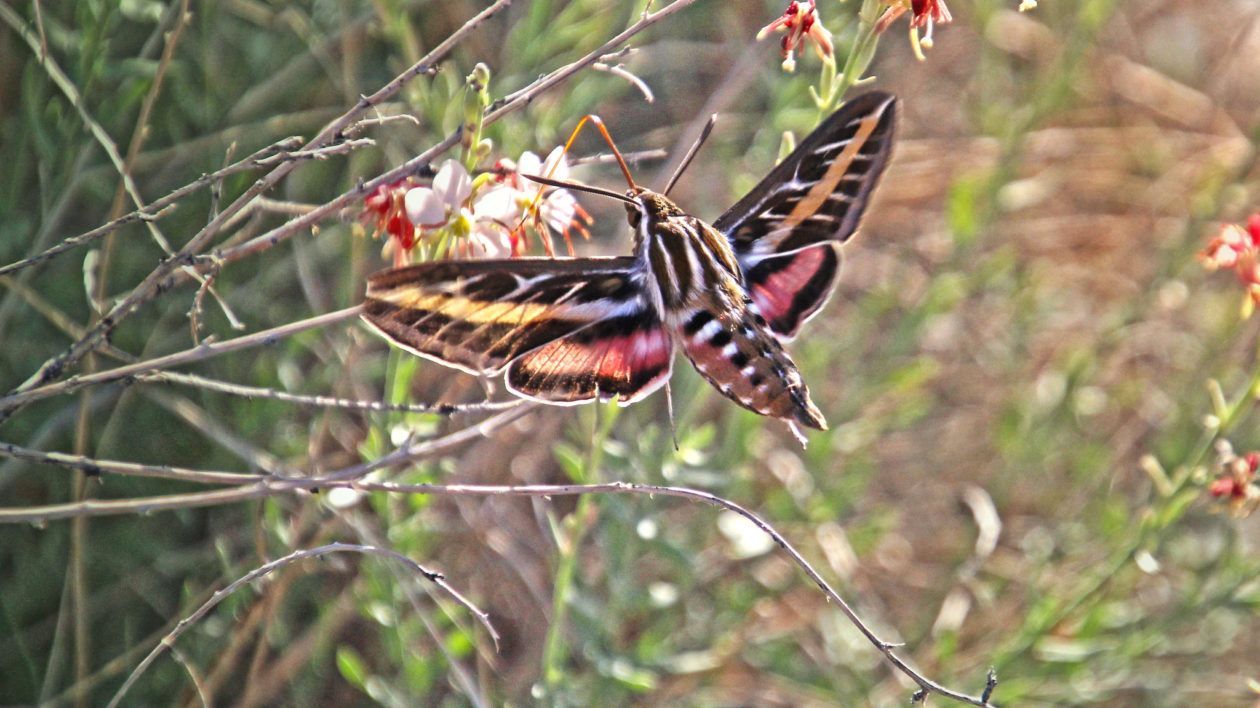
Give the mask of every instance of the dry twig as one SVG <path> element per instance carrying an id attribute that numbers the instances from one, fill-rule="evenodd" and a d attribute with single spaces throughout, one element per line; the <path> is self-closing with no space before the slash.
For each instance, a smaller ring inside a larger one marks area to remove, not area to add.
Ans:
<path id="1" fill-rule="evenodd" d="M 256 568 L 214 594 L 193 612 L 178 623 L 153 649 L 130 674 L 108 704 L 109 708 L 117 706 L 136 681 L 162 653 L 166 648 L 171 647 L 186 630 L 201 619 L 224 599 L 245 585 L 295 561 L 340 552 L 350 552 L 379 555 L 398 561 L 440 587 L 474 615 L 480 621 L 497 643 L 498 635 L 484 612 L 447 583 L 441 574 L 429 570 L 402 554 L 387 548 L 341 543 L 333 543 L 315 548 L 299 550 Z"/>

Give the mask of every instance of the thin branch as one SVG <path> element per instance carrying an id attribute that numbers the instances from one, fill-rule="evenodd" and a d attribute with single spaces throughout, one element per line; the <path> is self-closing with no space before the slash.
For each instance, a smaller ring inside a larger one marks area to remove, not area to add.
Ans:
<path id="1" fill-rule="evenodd" d="M 667 150 L 655 148 L 638 151 L 621 153 L 623 160 L 628 164 L 633 164 L 637 162 L 662 159 L 668 156 Z M 568 162 L 571 167 L 589 164 L 613 164 L 617 162 L 616 156 L 609 153 L 598 153 L 593 155 L 578 157 Z"/>
<path id="2" fill-rule="evenodd" d="M 174 383 L 250 398 L 259 398 L 319 407 L 329 407 L 380 412 L 432 413 L 442 415 L 459 413 L 502 410 L 522 405 L 524 399 L 453 404 L 448 403 L 440 404 L 392 404 L 383 402 L 348 399 L 318 395 L 295 394 L 268 388 L 249 386 L 220 381 L 196 375 L 161 371 L 135 375 L 136 383 Z"/>
<path id="3" fill-rule="evenodd" d="M 62 381 L 0 397 L 0 411 L 10 411 L 34 401 L 70 392 L 88 386 L 101 384 L 128 378 L 143 373 L 189 363 L 252 347 L 271 344 L 284 337 L 309 329 L 350 319 L 358 315 L 360 308 L 356 306 L 295 322 L 217 343 L 205 343 L 187 350 L 96 373 L 71 377 Z"/>
<path id="4" fill-rule="evenodd" d="M 193 258 L 218 232 L 221 227 L 252 200 L 272 187 L 296 166 L 296 162 L 284 162 L 260 179 L 193 237 L 178 253 L 164 260 L 125 297 L 120 301 L 81 339 L 64 352 L 48 360 L 30 377 L 12 392 L 19 393 L 31 390 L 63 375 L 67 367 L 74 365 L 123 320 L 137 310 L 140 304 L 152 298 L 173 271 L 191 263 Z M 494 4 L 464 24 L 423 58 L 370 97 L 361 98 L 355 106 L 323 128 L 303 149 L 309 150 L 325 146 L 341 139 L 341 132 L 364 111 L 392 96 L 411 78 L 430 71 L 437 61 L 486 19 L 509 5 L 511 0 L 497 0 Z M 15 407 L 0 408 L 0 422 L 13 414 Z"/>
<path id="5" fill-rule="evenodd" d="M 265 477 L 252 484 L 224 489 L 202 492 L 109 500 L 92 499 L 69 503 L 17 508 L 0 508 L 0 523 L 29 523 L 42 527 L 49 521 L 82 517 L 128 514 L 146 515 L 158 511 L 213 506 L 275 496 L 301 490 L 309 490 L 355 480 L 375 471 L 434 456 L 471 440 L 486 437 L 535 409 L 540 403 L 528 401 L 524 403 L 442 437 L 406 444 L 376 460 L 347 467 L 322 477 Z M 197 471 L 202 474 L 236 474 L 229 472 Z"/>
<path id="6" fill-rule="evenodd" d="M 782 534 L 755 513 L 734 502 L 709 492 L 689 488 L 619 482 L 584 485 L 462 485 L 402 484 L 386 482 L 353 481 L 328 485 L 332 487 L 346 487 L 361 491 L 374 491 L 411 494 L 540 496 L 544 497 L 606 493 L 627 493 L 654 496 L 671 496 L 698 501 L 734 512 L 748 520 L 769 536 L 842 612 L 878 651 L 898 670 L 914 681 L 922 692 L 933 693 L 964 703 L 989 708 L 988 698 L 996 684 L 996 677 L 991 670 L 983 696 L 971 696 L 948 688 L 926 677 L 910 666 L 896 650 L 903 645 L 883 640 Z"/>
<path id="7" fill-rule="evenodd" d="M 11 393 L 21 394 L 62 376 L 66 368 L 77 362 L 110 331 L 156 293 L 175 269 L 198 260 L 194 255 L 233 215 L 289 172 L 295 163 L 283 164 L 261 179 L 196 235 L 174 256 L 165 260 L 124 298 L 81 339 L 61 354 L 50 359 Z M 383 184 L 395 181 L 427 167 L 434 157 L 459 142 L 457 132 L 406 163 L 346 193 L 317 209 L 249 242 L 214 254 L 211 261 L 227 262 L 269 247 L 312 225 Z M 616 49 L 647 27 L 693 4 L 697 0 L 677 0 L 656 13 L 646 14 L 636 23 L 581 59 L 554 71 L 528 86 L 501 100 L 483 122 L 487 125 L 527 105 L 537 95 L 558 85 L 580 70 L 594 63 L 602 56 Z M 356 106 L 326 127 L 305 148 L 321 147 L 336 138 L 360 113 L 393 95 L 407 80 L 430 70 L 433 64 L 478 24 L 507 5 L 511 0 L 499 1 L 467 22 L 425 57 L 370 97 L 362 98 Z M 20 404 L 0 404 L 0 422 L 10 416 Z"/>
<path id="8" fill-rule="evenodd" d="M 322 478 L 267 480 L 245 487 L 214 492 L 116 501 L 87 500 L 79 503 L 17 510 L 0 510 L 0 522 L 19 521 L 43 522 L 49 519 L 113 513 L 147 513 L 152 511 L 233 502 L 248 498 L 271 496 L 296 490 L 347 488 L 358 491 L 432 495 L 545 497 L 590 494 L 625 493 L 652 496 L 672 496 L 713 505 L 739 514 L 769 536 L 845 615 L 890 664 L 917 684 L 922 694 L 933 693 L 967 704 L 986 707 L 997 678 L 989 677 L 983 696 L 971 696 L 948 688 L 924 676 L 908 664 L 897 650 L 900 645 L 880 638 L 814 567 L 779 531 L 753 512 L 734 502 L 709 492 L 681 487 L 614 482 L 585 485 L 469 485 L 403 484 L 361 480 L 365 470 L 396 464 L 399 458 L 415 453 L 415 448 L 405 447 L 375 462 L 349 468 Z M 495 417 L 513 414 L 522 407 Z"/>
<path id="9" fill-rule="evenodd" d="M 91 230 L 65 239 L 40 253 L 4 266 L 0 266 L 0 276 L 39 264 L 78 246 L 89 244 L 113 231 L 133 223 L 156 220 L 164 217 L 174 210 L 176 202 L 192 193 L 233 174 L 261 168 L 260 160 L 269 156 L 284 153 L 301 146 L 302 138 L 295 136 L 290 136 L 260 150 L 234 164 L 209 174 L 205 174 L 192 182 L 151 203 L 142 209 L 138 209 Z"/>
<path id="10" fill-rule="evenodd" d="M 238 246 L 218 251 L 213 256 L 224 262 L 229 262 L 264 250 L 308 228 L 322 219 L 360 200 L 380 186 L 392 183 L 425 170 L 436 157 L 459 143 L 460 135 L 456 132 L 405 163 L 355 187 L 312 212 L 287 223 Z M 648 27 L 696 2 L 698 0 L 678 0 L 659 11 L 648 15 L 577 61 L 556 69 L 527 86 L 493 103 L 483 122 L 487 126 L 528 105 L 539 95 L 559 85 L 582 69 L 591 65 Z M 199 267 L 205 267 L 208 257 L 195 259 Z"/>
<path id="11" fill-rule="evenodd" d="M 77 362 L 115 327 L 158 291 L 175 269 L 198 260 L 194 255 L 222 225 L 254 198 L 273 185 L 293 168 L 292 162 L 283 164 L 261 179 L 196 235 L 174 256 L 165 260 L 124 298 L 81 339 L 63 353 L 48 360 L 30 377 L 0 402 L 0 423 L 12 415 L 23 403 L 15 397 L 62 376 L 66 368 Z M 415 158 L 367 183 L 362 184 L 319 208 L 245 244 L 213 254 L 210 261 L 227 262 L 269 247 L 312 225 L 383 184 L 395 181 L 427 167 L 434 157 L 457 143 L 459 136 L 455 133 Z M 527 105 L 538 94 L 554 87 L 624 43 L 647 27 L 693 4 L 697 0 L 678 0 L 658 12 L 644 15 L 641 20 L 581 59 L 554 71 L 502 100 L 486 117 L 484 124 L 489 124 Z M 363 111 L 388 98 L 412 77 L 428 71 L 434 63 L 478 24 L 508 4 L 510 0 L 499 1 L 467 22 L 425 57 L 370 97 L 363 98 L 355 107 L 323 129 L 305 148 L 320 147 L 335 138 Z"/>
<path id="12" fill-rule="evenodd" d="M 370 118 L 361 119 L 347 129 L 345 134 L 353 134 L 373 126 L 381 126 L 397 122 L 406 122 L 411 124 L 416 127 L 421 127 L 422 123 L 415 117 L 409 114 L 400 114 L 381 116 Z"/>
<path id="13" fill-rule="evenodd" d="M 628 40 L 653 24 L 693 4 L 697 0 L 676 0 L 669 5 L 654 13 L 644 13 L 639 21 L 580 59 L 550 73 L 527 86 L 491 105 L 491 109 L 485 119 L 485 123 L 489 124 L 529 103 L 537 95 L 563 82 L 577 72 L 599 61 L 606 55 L 621 48 Z"/>
<path id="14" fill-rule="evenodd" d="M 593 69 L 610 73 L 619 76 L 627 81 L 637 88 L 641 93 L 645 101 L 650 104 L 655 102 L 655 97 L 653 92 L 647 82 L 630 71 L 621 64 L 610 65 L 602 62 L 597 62 L 592 65 Z"/>
<path id="15" fill-rule="evenodd" d="M 498 634 L 489 621 L 488 615 L 448 584 L 442 574 L 430 571 L 401 553 L 388 548 L 341 543 L 333 543 L 315 548 L 299 550 L 256 568 L 214 594 L 191 614 L 180 621 L 173 630 L 164 637 L 130 674 L 108 704 L 106 708 L 115 708 L 139 678 L 166 649 L 172 646 L 193 625 L 199 621 L 224 599 L 249 583 L 293 562 L 338 552 L 351 552 L 377 555 L 396 560 L 440 587 L 474 615 L 497 642 Z"/>
<path id="16" fill-rule="evenodd" d="M 268 156 L 258 159 L 255 163 L 261 166 L 271 166 L 291 160 L 325 160 L 333 156 L 343 154 L 359 148 L 372 146 L 376 144 L 376 140 L 369 138 L 344 139 L 334 144 L 316 148 L 291 151 L 280 151 Z"/>
<path id="17" fill-rule="evenodd" d="M 266 479 L 267 475 L 199 470 L 171 466 L 151 465 L 93 458 L 80 455 L 35 450 L 0 441 L 0 457 L 8 457 L 36 463 L 68 467 L 92 475 L 107 473 L 140 477 L 162 478 L 210 484 L 239 484 Z"/>

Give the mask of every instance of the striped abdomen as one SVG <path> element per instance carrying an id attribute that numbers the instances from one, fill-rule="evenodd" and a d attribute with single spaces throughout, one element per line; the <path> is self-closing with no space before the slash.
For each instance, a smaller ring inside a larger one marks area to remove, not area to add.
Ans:
<path id="1" fill-rule="evenodd" d="M 797 368 L 746 291 L 742 272 L 726 237 L 697 218 L 685 215 L 663 196 L 643 190 L 638 195 L 644 206 L 642 215 L 631 214 L 631 222 L 639 236 L 636 252 L 651 274 L 651 282 L 666 325 L 675 328 L 688 358 L 702 375 L 725 396 L 759 414 L 792 420 L 816 429 L 826 429 L 825 419 L 811 400 Z"/>

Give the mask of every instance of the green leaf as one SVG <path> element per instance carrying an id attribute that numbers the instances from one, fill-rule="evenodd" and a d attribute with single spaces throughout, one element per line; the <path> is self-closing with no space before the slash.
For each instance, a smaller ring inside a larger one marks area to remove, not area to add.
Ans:
<path id="1" fill-rule="evenodd" d="M 347 681 L 366 692 L 366 682 L 369 675 L 368 668 L 362 658 L 351 648 L 344 646 L 339 646 L 336 651 L 336 662 L 339 672 Z"/>

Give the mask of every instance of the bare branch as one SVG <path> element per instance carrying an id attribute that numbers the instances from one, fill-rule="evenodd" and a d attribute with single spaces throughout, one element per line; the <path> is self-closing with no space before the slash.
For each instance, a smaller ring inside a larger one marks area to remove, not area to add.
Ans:
<path id="1" fill-rule="evenodd" d="M 429 404 L 425 403 L 407 404 L 391 404 L 379 401 L 353 400 L 327 396 L 294 394 L 273 389 L 235 384 L 190 374 L 163 371 L 140 374 L 135 377 L 136 383 L 175 383 L 250 398 L 260 398 L 320 407 L 329 407 L 379 412 L 433 413 L 443 415 L 451 415 L 457 413 L 503 410 L 521 405 L 525 399 L 453 404 Z"/>
<path id="2" fill-rule="evenodd" d="M 220 213 L 177 253 L 161 262 L 153 271 L 78 341 L 67 350 L 44 363 L 36 373 L 15 389 L 14 394 L 29 391 L 63 375 L 66 369 L 79 361 L 121 321 L 132 314 L 140 305 L 153 297 L 160 286 L 173 271 L 191 263 L 193 255 L 199 252 L 231 217 L 255 198 L 269 189 L 292 170 L 296 162 L 284 162 L 260 179 Z M 497 0 L 494 4 L 464 24 L 422 59 L 371 96 L 362 98 L 354 107 L 322 129 L 303 149 L 309 150 L 325 146 L 341 138 L 341 132 L 364 111 L 393 95 L 410 79 L 431 69 L 433 65 L 477 26 L 509 4 L 511 0 Z M 0 422 L 13 413 L 14 407 L 0 408 Z M 294 221 L 302 222 L 307 216 Z"/>
<path id="3" fill-rule="evenodd" d="M 216 252 L 215 256 L 226 263 L 265 250 L 309 227 L 324 218 L 359 200 L 379 187 L 418 173 L 428 168 L 434 158 L 459 143 L 459 133 L 456 132 L 405 163 L 357 186 L 308 214 L 304 215 L 238 246 Z M 495 102 L 483 121 L 483 125 L 490 125 L 509 114 L 524 107 L 540 94 L 558 86 L 577 72 L 593 64 L 601 57 L 618 48 L 632 37 L 658 21 L 696 2 L 696 0 L 678 0 L 656 13 L 648 15 L 579 60 L 555 70 L 516 92 Z M 201 268 L 204 259 L 195 259 Z"/>
<path id="4" fill-rule="evenodd" d="M 592 65 L 593 69 L 610 73 L 622 77 L 636 87 L 642 94 L 646 103 L 654 103 L 655 97 L 653 92 L 647 82 L 630 71 L 621 64 L 610 65 L 602 62 L 597 62 Z"/>
<path id="5" fill-rule="evenodd" d="M 87 500 L 69 503 L 19 508 L 0 508 L 0 523 L 30 523 L 41 527 L 51 520 L 122 514 L 148 514 L 159 511 L 220 505 L 279 495 L 301 490 L 310 490 L 356 480 L 374 471 L 412 462 L 439 454 L 470 440 L 487 436 L 536 408 L 540 403 L 527 401 L 477 423 L 438 438 L 407 444 L 376 460 L 347 467 L 323 477 L 265 477 L 252 484 L 213 491 L 111 500 Z M 199 474 L 237 474 L 230 472 L 198 471 Z"/>
<path id="6" fill-rule="evenodd" d="M 409 114 L 404 113 L 402 114 L 389 115 L 372 118 L 366 118 L 358 121 L 353 125 L 346 129 L 346 133 L 351 134 L 359 132 L 369 127 L 386 125 L 391 123 L 400 122 L 407 122 L 419 128 L 422 124 L 418 119 Z"/>
<path id="7" fill-rule="evenodd" d="M 34 401 L 80 389 L 86 386 L 97 385 L 127 378 L 138 374 L 202 360 L 230 352 L 273 343 L 279 339 L 305 330 L 350 319 L 358 315 L 360 308 L 354 307 L 321 315 L 218 343 L 205 343 L 187 350 L 96 373 L 72 377 L 63 381 L 0 397 L 0 411 L 10 411 Z"/>
<path id="8" fill-rule="evenodd" d="M 265 479 L 265 475 L 242 473 L 197 470 L 179 467 L 152 465 L 90 458 L 85 456 L 35 450 L 0 441 L 0 456 L 20 459 L 31 462 L 68 467 L 92 475 L 106 473 L 142 477 L 151 477 L 212 484 L 238 484 Z"/>
<path id="9" fill-rule="evenodd" d="M 560 496 L 599 493 L 628 493 L 652 496 L 672 496 L 698 501 L 732 511 L 748 520 L 769 536 L 842 612 L 876 649 L 881 652 L 889 663 L 916 683 L 924 693 L 933 693 L 961 702 L 989 708 L 988 698 L 996 684 L 996 675 L 991 670 L 983 697 L 971 696 L 948 688 L 928 678 L 909 665 L 896 649 L 902 644 L 889 642 L 879 637 L 843 598 L 780 532 L 759 516 L 739 504 L 709 492 L 689 488 L 619 482 L 585 485 L 451 485 L 401 484 L 386 482 L 356 481 L 329 485 L 335 487 L 347 487 L 362 491 L 451 495 Z"/>
<path id="10" fill-rule="evenodd" d="M 108 704 L 108 708 L 117 706 L 136 681 L 168 647 L 172 647 L 184 632 L 207 615 L 218 604 L 245 585 L 295 561 L 340 552 L 350 552 L 377 555 L 396 560 L 440 587 L 474 615 L 497 642 L 498 634 L 489 621 L 488 615 L 448 584 L 440 573 L 430 571 L 401 553 L 388 548 L 341 543 L 333 543 L 315 548 L 299 550 L 265 564 L 256 568 L 214 594 L 191 614 L 180 621 L 173 630 L 164 637 L 130 674 Z"/>
<path id="11" fill-rule="evenodd" d="M 632 152 L 623 153 L 622 158 L 628 164 L 649 160 L 655 160 L 664 158 L 668 156 L 667 150 L 656 148 Z M 576 166 L 588 164 L 610 164 L 616 162 L 616 157 L 610 153 L 598 153 L 593 155 L 578 157 L 569 161 L 570 166 Z"/>
<path id="12" fill-rule="evenodd" d="M 152 298 L 173 271 L 185 264 L 196 262 L 200 268 L 207 265 L 193 255 L 234 215 L 290 171 L 295 163 L 286 162 L 257 182 L 196 235 L 175 255 L 165 260 L 67 351 L 45 362 L 37 372 L 0 401 L 0 423 L 28 401 L 20 396 L 63 375 L 66 368 L 77 362 L 123 319 L 129 316 L 144 302 Z M 215 253 L 208 262 L 227 262 L 269 247 L 332 214 L 381 185 L 395 181 L 427 167 L 434 157 L 459 142 L 457 132 L 415 158 L 340 196 L 305 215 L 239 246 Z M 555 87 L 608 52 L 616 49 L 645 28 L 692 4 L 697 0 L 678 0 L 658 12 L 646 15 L 633 25 L 581 59 L 554 71 L 530 85 L 501 100 L 500 105 L 485 117 L 486 126 L 527 105 L 537 94 Z M 424 58 L 370 97 L 363 98 L 355 107 L 323 129 L 304 149 L 321 147 L 336 137 L 363 111 L 393 95 L 405 81 L 424 72 L 479 23 L 508 4 L 509 0 L 499 0 L 455 32 Z"/>
<path id="13" fill-rule="evenodd" d="M 32 521 L 107 513 L 131 513 L 233 502 L 248 498 L 270 496 L 295 490 L 346 488 L 367 492 L 475 496 L 521 496 L 544 497 L 589 494 L 625 493 L 651 496 L 672 496 L 701 502 L 731 511 L 745 518 L 770 537 L 845 615 L 887 661 L 917 684 L 922 694 L 933 693 L 958 701 L 978 706 L 989 706 L 988 698 L 997 682 L 995 676 L 989 679 L 983 697 L 971 696 L 948 688 L 924 676 L 908 664 L 897 650 L 900 645 L 880 638 L 801 553 L 775 528 L 755 513 L 734 502 L 709 492 L 681 487 L 614 482 L 586 485 L 469 485 L 403 484 L 360 480 L 366 468 L 380 468 L 417 452 L 414 448 L 405 447 L 374 463 L 352 467 L 322 478 L 269 480 L 232 490 L 114 502 L 90 500 L 78 503 L 11 511 L 0 509 L 0 522 L 23 520 Z M 32 512 L 42 515 L 37 518 L 17 518 Z M 497 418 L 520 411 L 524 406 L 496 417 Z"/>
<path id="14" fill-rule="evenodd" d="M 370 138 L 344 139 L 334 144 L 312 149 L 305 149 L 294 151 L 279 151 L 271 155 L 258 159 L 255 163 L 261 166 L 271 166 L 283 162 L 294 160 L 324 160 L 332 156 L 347 153 L 353 150 L 374 145 L 376 141 Z"/>
<path id="15" fill-rule="evenodd" d="M 259 160 L 300 146 L 302 139 L 296 135 L 278 141 L 231 165 L 212 173 L 206 174 L 148 205 L 84 233 L 67 238 L 42 252 L 16 262 L 0 267 L 0 275 L 15 272 L 48 260 L 78 246 L 91 243 L 113 231 L 133 223 L 156 220 L 164 217 L 174 210 L 176 202 L 194 192 L 233 174 L 262 167 Z"/>

